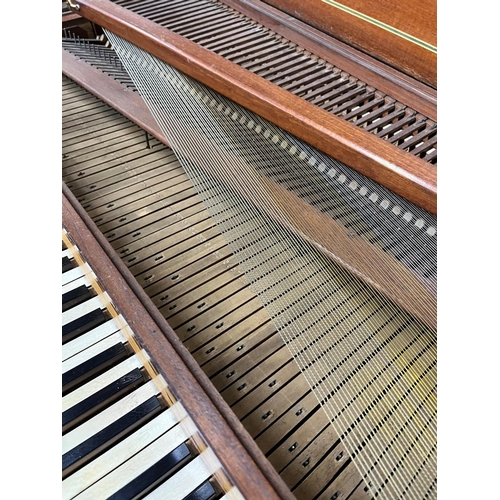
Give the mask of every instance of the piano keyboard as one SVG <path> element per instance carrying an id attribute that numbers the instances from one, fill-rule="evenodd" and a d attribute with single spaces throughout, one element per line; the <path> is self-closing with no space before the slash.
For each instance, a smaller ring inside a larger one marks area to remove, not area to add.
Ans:
<path id="1" fill-rule="evenodd" d="M 197 429 L 180 402 L 175 400 L 162 376 L 157 373 L 147 353 L 136 344 L 132 330 L 121 315 L 117 313 L 106 292 L 101 290 L 97 278 L 63 232 L 62 271 L 62 455 L 63 499 L 127 499 L 138 498 L 180 500 L 210 500 L 243 498 L 235 487 L 224 490 L 219 483 L 220 465 L 213 451 L 205 445 Z"/>

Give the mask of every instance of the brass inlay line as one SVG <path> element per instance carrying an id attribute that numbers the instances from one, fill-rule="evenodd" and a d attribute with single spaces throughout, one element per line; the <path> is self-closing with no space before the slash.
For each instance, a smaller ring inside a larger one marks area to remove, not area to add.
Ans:
<path id="1" fill-rule="evenodd" d="M 395 35 L 400 37 L 433 53 L 437 54 L 437 47 L 429 43 L 419 39 L 394 27 L 380 21 L 369 16 L 344 5 L 333 0 L 321 0 L 326 3 L 360 19 L 370 23 Z"/>

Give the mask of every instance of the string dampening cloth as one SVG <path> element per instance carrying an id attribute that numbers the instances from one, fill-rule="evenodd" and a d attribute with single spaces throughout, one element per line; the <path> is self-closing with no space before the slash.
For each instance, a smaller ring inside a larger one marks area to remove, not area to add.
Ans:
<path id="1" fill-rule="evenodd" d="M 435 218 L 257 116 L 193 80 L 149 54 L 111 33 L 106 33 L 112 44 L 246 275 L 253 289 L 262 302 L 312 390 L 344 444 L 374 497 L 391 500 L 400 498 L 419 499 L 436 497 L 437 412 L 436 357 L 436 331 L 381 294 L 376 284 L 358 268 L 359 258 L 393 267 L 385 272 L 396 272 L 409 288 L 416 282 L 427 292 L 435 290 L 436 223 Z M 309 206 L 320 219 L 325 222 L 324 231 L 331 231 L 324 216 L 343 227 L 352 241 L 362 241 L 357 253 L 342 249 L 340 258 L 316 239 L 303 216 Z"/>

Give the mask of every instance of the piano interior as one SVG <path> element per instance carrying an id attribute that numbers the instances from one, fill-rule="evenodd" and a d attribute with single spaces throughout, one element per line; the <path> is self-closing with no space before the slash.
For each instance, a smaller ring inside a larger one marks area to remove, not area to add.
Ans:
<path id="1" fill-rule="evenodd" d="M 406 38 L 395 14 L 393 31 L 387 31 L 387 18 L 362 1 L 301 3 L 292 1 L 140 0 L 88 0 L 63 3 L 62 56 L 62 190 L 85 223 L 103 242 L 127 280 L 136 284 L 146 303 L 169 324 L 173 336 L 159 340 L 174 347 L 198 374 L 218 412 L 242 423 L 235 432 L 276 492 L 276 498 L 318 499 L 435 498 L 436 340 L 436 209 L 437 125 L 432 8 L 423 29 L 415 18 Z M 184 457 L 142 486 L 120 479 L 119 485 L 99 487 L 101 476 L 88 480 L 92 465 L 128 436 L 159 418 L 154 412 L 104 446 L 97 445 L 88 458 L 63 458 L 63 498 L 272 498 L 256 485 L 242 492 L 224 456 L 230 444 L 209 448 L 223 473 L 193 467 L 182 476 Z M 234 66 L 236 75 L 221 83 L 194 59 L 195 48 L 179 62 L 181 75 L 191 73 L 183 82 L 197 81 L 178 101 L 188 102 L 190 95 L 221 111 L 235 137 L 227 148 L 207 129 L 205 138 L 194 134 L 188 149 L 183 142 L 187 109 L 165 112 L 155 99 L 164 93 L 140 72 L 148 65 L 166 81 L 168 68 L 152 38 L 162 39 L 163 29 L 216 56 L 222 72 Z M 159 26 L 140 50 L 153 55 L 144 63 L 128 44 L 138 44 L 129 12 Z M 92 435 L 92 418 L 116 402 L 116 395 L 68 423 L 63 423 L 63 441 L 83 427 Z M 272 168 L 271 152 L 263 160 L 255 160 L 255 151 L 276 151 L 284 144 L 301 162 L 286 172 Z M 274 106 L 287 93 L 297 98 L 297 114 L 315 113 L 305 123 L 286 116 Z M 349 353 L 336 337 L 350 311 L 355 319 L 348 329 L 362 332 Z M 243 183 L 225 176 L 236 149 L 250 166 Z M 63 396 L 67 398 L 104 372 L 99 371 L 63 384 Z M 250 75 L 239 86 L 262 85 L 251 100 L 235 89 L 242 70 Z M 378 419 L 357 442 L 353 436 L 367 415 L 378 412 Z M 141 340 L 149 358 L 169 364 L 157 346 Z M 255 134 L 242 154 L 236 133 L 245 127 Z M 312 325 L 329 333 L 295 347 Z M 93 299 L 86 286 L 77 300 L 66 294 L 67 309 Z M 320 394 L 326 375 L 309 375 L 322 365 L 333 387 L 325 397 Z M 334 358 L 304 358 L 304 353 L 319 345 Z M 263 184 L 274 196 L 271 203 L 251 197 Z M 63 336 L 63 349 L 69 352 L 83 332 Z M 231 188 L 240 195 L 239 205 L 221 205 Z M 70 226 L 68 245 L 83 246 L 75 226 Z M 196 457 L 196 439 L 186 437 L 185 453 Z M 215 147 L 222 177 L 207 157 Z M 160 395 L 161 416 L 175 403 Z M 322 299 L 329 313 L 338 306 L 342 317 L 318 312 Z M 295 239 L 279 241 L 288 223 Z M 359 404 L 351 424 L 342 423 L 344 416 Z M 345 372 L 335 367 L 346 359 L 353 363 Z M 117 366 L 124 358 L 117 355 L 104 369 Z M 281 89 L 271 96 L 264 94 L 272 85 Z M 211 185 L 203 175 L 217 172 Z M 357 39 L 360 23 L 369 23 Z M 263 212 L 273 220 L 259 223 Z M 347 301 L 340 288 L 351 290 Z M 324 12 L 336 19 L 328 25 Z M 254 214 L 240 208 L 252 204 Z M 130 391 L 140 382 L 128 380 Z M 175 478 L 187 488 L 172 486 Z M 74 484 L 86 477 L 80 490 Z M 342 16 L 355 20 L 351 27 Z M 321 230 L 310 229 L 317 220 Z"/>

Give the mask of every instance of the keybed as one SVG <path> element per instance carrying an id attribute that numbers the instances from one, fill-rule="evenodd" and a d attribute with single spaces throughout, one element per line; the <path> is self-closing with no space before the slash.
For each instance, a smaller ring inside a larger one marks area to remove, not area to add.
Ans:
<path id="1" fill-rule="evenodd" d="M 200 500 L 216 500 L 222 498 L 243 498 L 237 489 L 229 484 L 214 453 L 205 443 L 200 433 L 180 402 L 175 399 L 165 380 L 157 371 L 147 352 L 137 344 L 132 330 L 115 308 L 106 292 L 101 289 L 98 279 L 63 230 L 62 272 L 62 455 L 63 499 L 138 498 L 158 498 Z"/>

